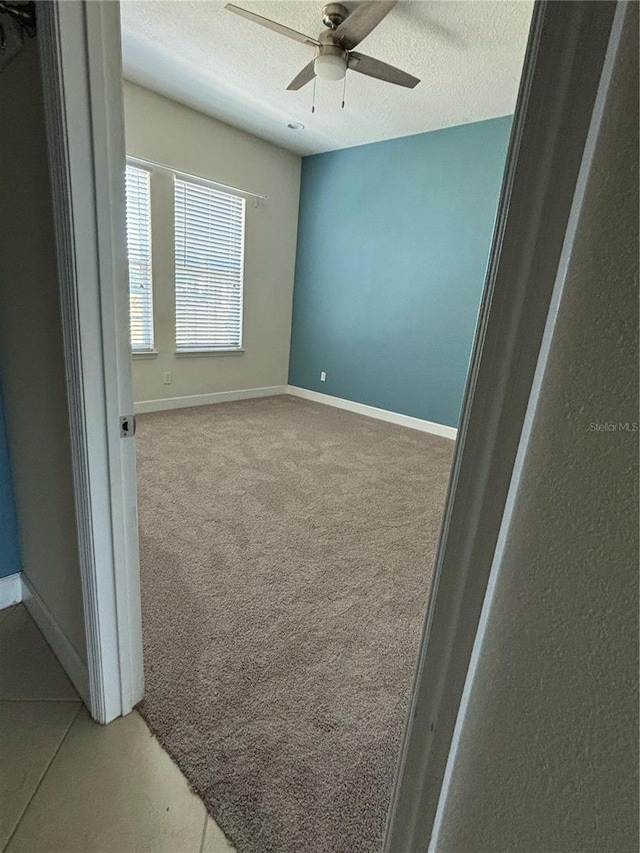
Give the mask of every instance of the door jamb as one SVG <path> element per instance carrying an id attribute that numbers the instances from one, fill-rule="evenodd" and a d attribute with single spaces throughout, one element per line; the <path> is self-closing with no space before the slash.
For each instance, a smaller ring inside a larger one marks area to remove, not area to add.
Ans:
<path id="1" fill-rule="evenodd" d="M 611 42 L 614 14 L 624 3 L 579 1 L 575 2 L 536 2 L 515 116 L 475 342 L 470 366 L 431 591 L 398 770 L 387 823 L 384 853 L 417 853 L 429 847 L 469 667 L 503 523 L 511 483 L 547 322 L 564 243 L 605 59 Z"/>

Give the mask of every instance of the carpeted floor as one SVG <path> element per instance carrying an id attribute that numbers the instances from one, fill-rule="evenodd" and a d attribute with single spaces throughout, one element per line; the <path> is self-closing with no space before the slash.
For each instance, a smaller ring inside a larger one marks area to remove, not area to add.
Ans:
<path id="1" fill-rule="evenodd" d="M 146 697 L 140 708 L 148 724 L 185 773 L 239 853 L 367 853 L 380 848 L 426 602 L 453 447 L 451 441 L 291 397 L 274 397 L 139 416 L 137 437 Z"/>

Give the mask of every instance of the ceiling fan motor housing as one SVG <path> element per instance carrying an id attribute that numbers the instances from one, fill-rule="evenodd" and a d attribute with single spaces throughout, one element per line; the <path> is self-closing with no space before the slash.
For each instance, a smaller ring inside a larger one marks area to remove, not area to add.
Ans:
<path id="1" fill-rule="evenodd" d="M 329 3 L 323 7 L 322 14 L 323 23 L 330 29 L 335 29 L 347 18 L 349 13 L 347 8 L 343 5 L 339 3 Z"/>
<path id="2" fill-rule="evenodd" d="M 319 44 L 315 48 L 314 72 L 316 76 L 330 80 L 340 80 L 344 78 L 348 65 L 348 55 L 346 50 L 334 43 L 333 31 L 347 18 L 349 13 L 346 7 L 338 3 L 332 3 L 323 6 L 322 20 L 328 29 L 320 33 L 318 37 Z"/>

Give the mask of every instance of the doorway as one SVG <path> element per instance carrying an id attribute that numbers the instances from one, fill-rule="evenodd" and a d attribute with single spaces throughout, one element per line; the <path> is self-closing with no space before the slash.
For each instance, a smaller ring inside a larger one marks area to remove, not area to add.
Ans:
<path id="1" fill-rule="evenodd" d="M 147 691 L 140 709 L 152 730 L 177 761 L 231 840 L 248 849 L 327 846 L 351 851 L 380 847 L 428 597 L 466 375 L 482 292 L 512 122 L 513 111 L 529 25 L 530 6 L 468 7 L 448 14 L 445 40 L 434 34 L 434 8 L 414 3 L 402 55 L 382 54 L 425 78 L 428 61 L 416 49 L 430 38 L 439 51 L 438 76 L 405 91 L 373 79 L 364 86 L 348 75 L 349 94 L 340 129 L 335 128 L 337 84 L 317 79 L 317 109 L 303 129 L 282 128 L 274 148 L 266 107 L 229 126 L 215 107 L 193 111 L 186 84 L 181 104 L 169 81 L 183 72 L 179 51 L 166 48 L 174 21 L 167 5 L 149 22 L 147 6 L 123 4 L 124 83 L 133 374 L 136 405 L 143 631 Z M 243 70 L 222 48 L 249 44 L 256 28 L 242 26 L 223 4 L 209 3 L 198 22 L 185 13 L 181 27 L 192 65 L 215 80 Z M 281 59 L 272 67 L 268 47 L 254 59 L 266 81 L 272 73 L 292 76 L 300 46 L 283 40 Z M 453 64 L 462 72 L 457 42 L 468 40 L 464 75 L 476 78 L 474 110 L 450 82 Z M 400 7 L 392 9 L 367 38 L 373 52 L 405 26 Z M 307 33 L 317 24 L 314 6 L 292 7 L 286 23 Z M 283 90 L 276 98 L 300 108 L 312 88 L 292 93 Z M 493 39 L 492 89 L 483 81 L 487 41 Z M 244 68 L 243 88 L 258 86 L 256 72 Z M 377 121 L 371 119 L 373 98 L 382 98 Z M 207 66 L 219 49 L 225 61 Z"/>
<path id="2" fill-rule="evenodd" d="M 468 455 L 474 439 L 480 440 L 481 436 L 476 432 L 475 437 L 473 419 L 470 414 L 472 410 L 472 399 L 478 399 L 474 396 L 482 385 L 483 379 L 481 367 L 486 364 L 489 357 L 487 348 L 482 348 L 487 342 L 487 335 L 491 330 L 491 325 L 489 321 L 491 317 L 487 298 L 484 303 L 481 323 L 473 361 L 471 379 L 467 387 L 467 395 L 465 405 L 467 407 L 463 422 L 462 435 L 463 443 L 458 445 L 459 449 L 457 455 L 457 465 L 454 465 L 454 476 L 450 499 L 445 524 L 445 531 L 444 544 L 440 545 L 439 572 L 438 582 L 435 592 L 432 596 L 432 604 L 430 614 L 427 623 L 427 639 L 434 637 L 432 632 L 435 615 L 437 615 L 436 606 L 433 602 L 437 602 L 446 581 L 446 575 L 442 569 L 447 555 L 447 532 L 452 528 L 452 520 L 455 515 L 456 505 L 456 493 L 459 498 L 458 489 L 464 474 L 464 467 L 463 463 L 465 449 Z M 527 160 L 526 154 L 532 155 L 526 144 L 530 142 L 526 135 L 527 125 L 527 117 L 525 107 L 531 108 L 535 103 L 536 86 L 542 86 L 544 75 L 540 65 L 535 66 L 535 62 L 533 66 L 529 68 L 529 76 L 526 80 L 525 95 L 527 99 L 526 104 L 521 105 L 520 121 L 515 124 L 517 128 L 512 146 L 512 158 L 517 156 L 516 161 L 511 163 L 511 169 L 508 174 L 504 192 L 498 231 L 494 244 L 492 263 L 490 267 L 490 280 L 493 284 L 489 291 L 494 301 L 493 307 L 495 308 L 496 289 L 500 290 L 496 283 L 500 281 L 500 266 L 498 262 L 505 262 L 505 254 L 500 254 L 499 249 L 505 245 L 505 230 L 508 234 L 509 217 L 507 215 L 505 196 L 509 195 L 509 201 L 514 202 L 514 194 L 518 188 L 518 167 L 525 168 L 525 163 L 531 168 L 531 160 Z M 588 99 L 592 96 L 597 80 L 588 92 L 583 91 L 586 118 L 582 128 L 574 128 L 576 144 L 573 149 L 569 145 L 569 150 L 564 152 L 571 155 L 574 167 L 573 174 L 564 171 L 563 174 L 567 175 L 564 185 L 567 190 L 575 176 L 581 155 L 580 134 L 588 124 L 590 112 L 590 103 Z M 546 315 L 546 310 L 548 303 L 544 304 L 544 300 L 540 300 L 540 289 L 537 288 L 537 299 L 535 315 L 539 319 L 537 324 L 531 322 L 532 312 L 528 312 L 528 328 L 535 348 L 535 342 L 539 339 Z M 540 52 L 535 57 L 539 60 L 541 55 L 544 55 L 544 50 L 541 50 L 541 44 L 544 44 L 545 25 L 550 28 L 552 23 L 557 23 L 557 21 L 552 22 L 550 18 L 545 18 L 541 12 L 537 22 L 538 30 L 534 28 L 536 49 Z M 504 422 L 498 421 L 498 426 L 502 429 L 506 429 L 512 436 L 511 448 L 515 451 L 519 434 L 519 429 L 513 429 L 514 417 L 510 419 L 506 417 Z M 520 411 L 524 410 L 528 393 L 527 382 L 520 386 Z M 512 303 L 513 312 L 522 312 L 524 305 L 519 300 L 516 305 Z M 558 227 L 562 218 L 562 210 L 556 213 L 557 218 L 550 224 Z M 485 489 L 490 485 L 495 486 L 495 483 L 487 473 L 488 478 L 481 484 Z M 488 430 L 491 425 L 495 427 L 496 421 L 492 418 L 484 422 L 483 428 Z M 575 22 L 565 20 L 564 25 L 570 30 L 569 24 L 579 27 L 580 21 Z M 405 764 L 403 768 L 403 774 L 400 778 L 408 778 L 405 752 Z M 551 139 L 546 141 L 551 154 L 555 153 Z M 509 326 L 510 329 L 524 329 L 524 324 L 520 327 L 517 322 Z M 499 517 L 501 508 L 499 500 L 498 505 L 494 504 L 494 510 Z M 558 93 L 558 98 L 567 97 L 569 86 L 566 91 Z M 506 364 L 509 369 L 514 369 L 513 359 Z M 573 80 L 578 76 L 578 70 L 575 66 L 572 71 L 574 75 Z M 478 593 L 482 590 L 475 588 L 475 598 L 478 599 Z M 560 160 L 559 152 L 555 149 L 558 165 Z M 504 476 L 501 481 L 505 489 L 507 485 Z M 502 294 L 508 301 L 513 295 Z M 570 198 L 564 209 L 565 214 L 568 209 Z M 489 393 L 487 399 L 496 399 Z M 433 727 L 427 726 L 427 731 L 433 731 Z M 490 376 L 494 379 L 497 374 L 492 372 Z M 505 342 L 508 352 L 510 342 Z M 504 392 L 504 388 L 499 387 L 497 391 Z M 473 632 L 473 622 L 471 618 L 470 623 Z M 536 107 L 541 108 L 540 100 Z M 530 54 L 530 60 L 533 64 L 533 58 Z M 464 498 L 468 501 L 468 492 Z M 434 680 L 432 684 L 441 683 Z M 493 349 L 494 357 L 497 349 Z M 466 636 L 468 646 L 469 635 Z M 552 14 L 562 14 L 557 11 Z M 526 308 L 532 308 L 529 303 Z M 545 58 L 550 61 L 551 56 Z M 465 631 L 461 633 L 463 639 Z M 545 175 L 545 180 L 550 176 Z M 572 195 L 567 191 L 567 196 Z M 467 608 L 466 615 L 470 612 Z M 512 397 L 511 405 L 514 405 Z M 450 680 L 447 686 L 451 686 Z M 437 735 L 440 736 L 440 728 Z M 525 204 L 524 198 L 521 203 Z M 531 350 L 528 355 L 531 357 Z M 523 338 L 519 338 L 521 343 Z M 494 369 L 495 364 L 491 364 Z M 481 426 L 476 423 L 476 427 Z M 474 461 L 478 461 L 477 456 Z M 463 528 L 458 527 L 458 531 Z M 438 698 L 442 699 L 441 694 Z M 91 32 L 91 26 L 88 31 Z M 535 76 L 538 71 L 538 77 Z M 584 138 L 584 132 L 581 137 Z M 563 165 L 566 166 L 566 160 Z M 510 413 L 513 414 L 513 408 Z"/>

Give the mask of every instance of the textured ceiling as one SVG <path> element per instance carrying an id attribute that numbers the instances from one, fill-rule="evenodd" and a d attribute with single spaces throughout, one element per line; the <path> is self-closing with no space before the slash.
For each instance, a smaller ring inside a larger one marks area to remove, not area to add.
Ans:
<path id="1" fill-rule="evenodd" d="M 502 0 L 400 2 L 357 49 L 409 72 L 423 81 L 412 91 L 351 72 L 347 73 L 345 110 L 341 109 L 342 82 L 317 80 L 315 115 L 311 114 L 312 83 L 297 92 L 285 91 L 289 82 L 313 56 L 312 49 L 232 14 L 217 0 L 202 2 L 160 0 L 123 0 L 121 4 L 124 74 L 128 79 L 296 152 L 307 155 L 509 114 L 514 108 L 533 4 L 527 0 Z M 233 0 L 237 4 L 315 37 L 324 29 L 321 20 L 322 2 L 289 2 L 285 0 Z M 286 127 L 289 121 L 304 123 L 305 129 L 294 132 Z"/>

